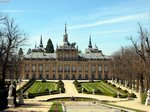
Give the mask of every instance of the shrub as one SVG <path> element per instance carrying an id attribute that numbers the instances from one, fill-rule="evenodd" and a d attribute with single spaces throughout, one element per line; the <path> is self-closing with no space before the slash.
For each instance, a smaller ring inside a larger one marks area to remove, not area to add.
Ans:
<path id="1" fill-rule="evenodd" d="M 79 83 L 76 84 L 77 87 L 81 87 L 81 84 Z"/>
<path id="2" fill-rule="evenodd" d="M 129 96 L 127 95 L 120 95 L 120 98 L 127 98 Z"/>
<path id="3" fill-rule="evenodd" d="M 108 84 L 111 85 L 110 81 Z"/>
<path id="4" fill-rule="evenodd" d="M 60 85 L 64 86 L 64 84 L 62 80 L 60 80 L 56 83 L 60 86 Z"/>
<path id="5" fill-rule="evenodd" d="M 121 88 L 119 87 L 116 89 L 121 90 Z"/>
<path id="6" fill-rule="evenodd" d="M 89 82 L 94 83 L 96 81 L 93 80 L 89 80 Z"/>
<path id="7" fill-rule="evenodd" d="M 108 83 L 108 81 L 106 80 L 103 81 L 106 83 Z"/>
<path id="8" fill-rule="evenodd" d="M 132 93 L 129 95 L 133 98 L 137 98 L 135 94 L 133 93 Z"/>
<path id="9" fill-rule="evenodd" d="M 73 83 L 75 84 L 79 82 L 77 81 L 76 79 Z"/>
<path id="10" fill-rule="evenodd" d="M 33 78 L 31 79 L 24 85 L 19 89 L 17 90 L 16 95 L 19 96 L 20 94 L 20 90 L 23 89 L 23 94 L 28 88 L 32 87 L 31 86 L 35 81 L 35 79 Z"/>
<path id="11" fill-rule="evenodd" d="M 126 90 L 123 91 L 126 93 L 128 93 L 128 91 Z"/>
<path id="12" fill-rule="evenodd" d="M 46 79 L 42 79 L 41 83 L 42 81 L 42 83 L 46 82 Z"/>
<path id="13" fill-rule="evenodd" d="M 141 104 L 145 104 L 146 98 L 147 98 L 147 94 L 145 93 L 141 93 Z"/>
<path id="14" fill-rule="evenodd" d="M 28 93 L 28 98 L 34 98 L 36 95 L 32 93 Z"/>
<path id="15" fill-rule="evenodd" d="M 94 93 L 103 93 L 98 89 L 94 91 L 96 92 Z"/>
<path id="16" fill-rule="evenodd" d="M 116 87 L 116 85 L 114 84 L 111 86 Z"/>
<path id="17" fill-rule="evenodd" d="M 88 91 L 84 88 L 83 91 L 86 92 Z"/>

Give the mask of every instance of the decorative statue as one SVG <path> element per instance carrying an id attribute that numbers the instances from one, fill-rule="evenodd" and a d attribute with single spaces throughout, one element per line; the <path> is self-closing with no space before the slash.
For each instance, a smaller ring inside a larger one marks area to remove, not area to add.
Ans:
<path id="1" fill-rule="evenodd" d="M 13 91 L 15 87 L 12 81 L 10 87 L 9 85 L 8 97 L 15 97 L 13 96 L 14 92 L 13 94 L 14 91 Z"/>
<path id="2" fill-rule="evenodd" d="M 9 87 L 8 96 L 7 100 L 8 98 L 8 105 L 12 105 L 10 106 L 15 107 L 17 105 L 16 98 L 16 86 L 12 81 L 10 86 Z"/>
<path id="3" fill-rule="evenodd" d="M 75 48 L 76 43 L 74 42 L 75 43 L 71 43 L 71 48 Z"/>

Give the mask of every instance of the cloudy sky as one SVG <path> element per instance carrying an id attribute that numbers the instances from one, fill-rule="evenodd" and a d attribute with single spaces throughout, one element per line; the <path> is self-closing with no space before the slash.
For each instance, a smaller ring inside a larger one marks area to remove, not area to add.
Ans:
<path id="1" fill-rule="evenodd" d="M 46 46 L 47 42 L 50 37 L 53 42 L 54 48 L 61 43 L 63 39 L 64 29 L 65 23 L 67 23 L 67 30 L 69 37 L 69 43 L 76 42 L 79 48 L 83 52 L 88 45 L 89 37 L 91 34 L 93 46 L 97 45 L 99 49 L 101 49 L 105 55 L 110 55 L 117 50 L 122 46 L 127 46 L 132 44 L 127 38 L 131 36 L 137 37 L 138 29 L 138 22 L 140 22 L 143 27 L 149 28 L 150 24 L 150 0 L 0 0 L 0 12 L 3 12 L 7 14 L 11 17 L 15 19 L 16 23 L 20 25 L 21 29 L 25 31 L 28 35 L 29 40 L 28 43 L 30 44 L 23 49 L 34 48 L 36 42 L 38 46 L 40 41 L 40 37 L 42 34 L 44 46 Z"/>

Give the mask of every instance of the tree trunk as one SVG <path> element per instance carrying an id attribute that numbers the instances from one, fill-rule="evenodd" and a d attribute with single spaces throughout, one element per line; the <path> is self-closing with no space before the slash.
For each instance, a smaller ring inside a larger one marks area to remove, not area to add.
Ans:
<path id="1" fill-rule="evenodd" d="M 141 89 L 141 93 L 144 93 L 144 84 L 143 79 L 143 75 L 141 73 L 140 77 L 140 81 Z"/>

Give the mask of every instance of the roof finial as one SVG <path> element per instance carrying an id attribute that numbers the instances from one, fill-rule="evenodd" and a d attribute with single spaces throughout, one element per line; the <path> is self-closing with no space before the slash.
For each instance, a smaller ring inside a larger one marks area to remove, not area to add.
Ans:
<path id="1" fill-rule="evenodd" d="M 91 34 L 89 38 L 89 43 L 88 47 L 91 48 L 92 48 L 91 36 Z"/>
<path id="2" fill-rule="evenodd" d="M 35 48 L 37 48 L 36 41 L 35 43 Z"/>
<path id="3" fill-rule="evenodd" d="M 65 35 L 67 32 L 67 25 L 65 21 Z"/>
<path id="4" fill-rule="evenodd" d="M 41 35 L 40 43 L 40 47 L 43 47 L 42 37 L 42 33 Z"/>

